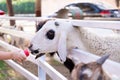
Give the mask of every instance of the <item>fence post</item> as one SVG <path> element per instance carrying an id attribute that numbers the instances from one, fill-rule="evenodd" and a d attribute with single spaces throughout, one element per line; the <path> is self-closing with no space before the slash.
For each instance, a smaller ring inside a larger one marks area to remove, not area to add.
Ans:
<path id="1" fill-rule="evenodd" d="M 38 66 L 38 76 L 39 80 L 42 79 L 42 80 L 46 80 L 46 75 L 45 71 L 42 70 L 40 66 Z M 40 60 L 45 61 L 45 56 L 43 56 L 37 59 L 42 59 Z"/>

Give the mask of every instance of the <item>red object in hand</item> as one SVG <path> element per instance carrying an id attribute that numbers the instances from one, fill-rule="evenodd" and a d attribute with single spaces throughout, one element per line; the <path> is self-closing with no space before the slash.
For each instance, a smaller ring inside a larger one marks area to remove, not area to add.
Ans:
<path id="1" fill-rule="evenodd" d="M 24 50 L 25 55 L 28 56 L 30 55 L 28 54 L 30 54 L 28 50 L 26 50 L 28 49 Z"/>

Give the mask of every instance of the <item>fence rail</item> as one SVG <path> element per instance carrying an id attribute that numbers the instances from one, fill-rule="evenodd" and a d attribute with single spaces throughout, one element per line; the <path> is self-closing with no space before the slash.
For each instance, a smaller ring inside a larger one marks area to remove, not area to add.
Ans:
<path id="1" fill-rule="evenodd" d="M 66 20 L 64 21 L 68 20 L 66 21 L 71 21 L 73 25 L 75 25 L 83 27 L 97 28 L 111 29 L 120 29 L 119 24 L 120 26 L 120 21 L 106 21 L 102 20 L 104 21 L 94 20 L 78 20 L 64 19 L 54 18 L 40 17 L 7 17 L 1 16 L 0 19 L 4 19 L 13 20 L 27 20 L 40 21 L 46 19 L 53 19 Z"/>
<path id="2" fill-rule="evenodd" d="M 12 35 L 17 37 L 24 38 L 30 40 L 31 40 L 34 35 L 34 34 L 21 31 L 18 31 L 16 30 L 3 27 L 0 27 L 0 32 Z"/>
<path id="3" fill-rule="evenodd" d="M 12 60 L 5 60 L 5 62 L 17 71 L 21 74 L 26 78 L 29 80 L 39 80 L 39 78 L 24 68 L 22 67 L 18 64 Z M 41 78 L 40 80 L 42 80 Z"/>

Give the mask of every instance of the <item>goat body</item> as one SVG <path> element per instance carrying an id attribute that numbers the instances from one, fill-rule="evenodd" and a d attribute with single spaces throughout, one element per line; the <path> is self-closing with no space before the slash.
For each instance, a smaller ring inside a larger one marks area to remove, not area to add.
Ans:
<path id="1" fill-rule="evenodd" d="M 108 36 L 103 36 L 96 34 L 87 28 L 84 28 L 80 27 L 79 30 L 80 28 L 80 33 L 82 41 L 84 44 L 88 52 L 98 55 L 101 55 L 99 56 L 106 54 L 107 53 L 111 55 L 110 58 L 111 59 L 115 61 L 120 62 L 120 56 L 119 58 L 120 49 L 119 51 L 120 45 L 120 35 L 116 34 L 106 35 Z"/>

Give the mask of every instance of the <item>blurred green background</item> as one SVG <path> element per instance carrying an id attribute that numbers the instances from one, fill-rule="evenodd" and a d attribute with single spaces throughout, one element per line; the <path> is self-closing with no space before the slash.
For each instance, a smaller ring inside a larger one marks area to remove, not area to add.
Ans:
<path id="1" fill-rule="evenodd" d="M 29 14 L 27 13 L 31 14 L 34 13 L 35 4 L 35 0 L 12 0 L 13 7 L 15 15 L 16 14 Z M 6 12 L 7 14 L 7 11 L 6 0 L 0 0 L 0 10 L 2 10 Z"/>

